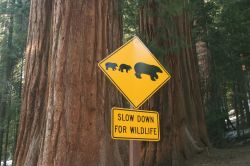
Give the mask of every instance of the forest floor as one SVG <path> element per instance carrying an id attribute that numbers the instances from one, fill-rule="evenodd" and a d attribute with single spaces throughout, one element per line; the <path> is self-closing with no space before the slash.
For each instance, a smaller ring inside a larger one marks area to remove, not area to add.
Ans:
<path id="1" fill-rule="evenodd" d="M 239 145 L 237 146 L 233 145 L 233 147 L 220 149 L 210 148 L 207 152 L 203 152 L 203 153 L 195 157 L 196 158 L 192 160 L 190 165 L 193 166 L 250 166 L 250 145 L 248 144 L 246 145 Z"/>

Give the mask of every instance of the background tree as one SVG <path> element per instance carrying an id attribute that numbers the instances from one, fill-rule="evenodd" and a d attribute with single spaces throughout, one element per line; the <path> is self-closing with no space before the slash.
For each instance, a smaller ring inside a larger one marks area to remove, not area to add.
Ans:
<path id="1" fill-rule="evenodd" d="M 191 33 L 192 19 L 189 10 L 189 2 L 185 0 L 177 1 L 159 1 L 149 0 L 141 7 L 140 14 L 140 31 L 145 39 L 153 48 L 160 50 L 155 54 L 162 63 L 166 66 L 172 77 L 167 86 L 164 87 L 153 99 L 149 101 L 148 106 L 149 110 L 159 110 L 161 121 L 161 141 L 157 143 L 144 142 L 142 145 L 141 165 L 185 165 L 185 161 L 193 154 L 201 151 L 208 145 L 208 141 L 205 124 L 204 113 L 199 85 L 199 76 L 196 57 L 192 45 L 193 43 Z"/>
<path id="2" fill-rule="evenodd" d="M 206 41 L 208 42 L 211 53 L 211 64 L 210 62 L 211 70 L 211 82 L 209 91 L 210 95 L 210 99 L 208 102 L 208 109 L 206 113 L 209 134 L 211 140 L 214 145 L 219 146 L 224 145 L 224 139 L 226 132 L 233 129 L 237 129 L 237 134 L 239 138 L 244 132 L 244 129 L 249 128 L 249 108 L 248 104 L 249 94 L 248 88 L 249 72 L 248 68 L 249 64 L 249 60 L 248 55 L 250 51 L 247 45 L 249 45 L 249 22 L 249 15 L 250 5 L 249 1 L 244 0 L 236 1 L 226 1 L 212 0 L 204 4 L 210 7 L 206 11 L 208 20 L 205 25 L 207 28 L 207 34 Z M 233 115 L 236 117 L 236 121 L 231 120 Z"/>

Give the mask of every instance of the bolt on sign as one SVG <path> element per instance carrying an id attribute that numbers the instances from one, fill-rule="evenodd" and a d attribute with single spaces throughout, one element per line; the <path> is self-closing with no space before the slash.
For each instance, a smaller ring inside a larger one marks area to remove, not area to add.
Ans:
<path id="1" fill-rule="evenodd" d="M 130 140 L 153 141 L 159 141 L 160 139 L 159 117 L 159 116 L 158 112 L 152 111 L 141 110 L 137 110 L 122 108 L 112 108 L 111 119 L 111 135 L 113 139 L 126 140 Z"/>
<path id="2" fill-rule="evenodd" d="M 144 102 L 148 99 L 165 83 L 170 79 L 170 75 L 149 50 L 137 36 L 136 36 L 122 46 L 100 62 L 98 64 L 101 69 L 131 104 L 136 108 L 140 107 Z"/>

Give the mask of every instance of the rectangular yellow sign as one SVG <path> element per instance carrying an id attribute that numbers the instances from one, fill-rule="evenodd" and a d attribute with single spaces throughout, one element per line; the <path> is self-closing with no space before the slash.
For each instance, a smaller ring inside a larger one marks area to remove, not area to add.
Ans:
<path id="1" fill-rule="evenodd" d="M 121 108 L 114 108 L 112 109 L 111 118 L 111 135 L 113 139 L 126 140 L 132 140 L 153 141 L 159 141 L 160 139 L 159 117 L 159 116 L 158 112 L 152 111 L 141 110 L 137 110 Z"/>

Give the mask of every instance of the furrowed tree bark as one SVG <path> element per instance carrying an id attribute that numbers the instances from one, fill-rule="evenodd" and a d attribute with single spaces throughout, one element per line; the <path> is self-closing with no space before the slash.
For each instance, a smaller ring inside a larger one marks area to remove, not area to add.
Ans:
<path id="1" fill-rule="evenodd" d="M 126 151 L 126 148 L 119 146 L 125 142 L 114 142 L 110 137 L 110 110 L 112 106 L 121 106 L 122 100 L 116 89 L 109 82 L 97 67 L 97 63 L 109 53 L 121 45 L 122 34 L 121 33 L 121 20 L 118 1 L 114 0 L 98 0 L 94 1 L 84 0 L 73 1 L 63 0 L 32 0 L 31 5 L 29 29 L 26 53 L 25 82 L 23 93 L 22 109 L 18 141 L 15 156 L 15 166 L 21 166 L 26 165 L 57 166 L 62 165 L 66 166 L 77 165 L 102 165 L 113 166 L 126 164 L 127 160 L 126 156 L 122 155 L 122 151 Z"/>
<path id="2" fill-rule="evenodd" d="M 159 111 L 160 118 L 161 138 L 160 142 L 156 143 L 147 142 L 143 142 L 141 146 L 141 150 L 140 165 L 150 166 L 154 165 L 175 166 L 180 166 L 187 165 L 186 160 L 195 154 L 201 152 L 208 144 L 208 140 L 205 123 L 203 106 L 201 96 L 198 72 L 197 61 L 192 47 L 191 30 L 191 23 L 190 16 L 186 8 L 188 4 L 188 0 L 183 0 L 181 5 L 183 5 L 179 12 L 168 16 L 166 20 L 167 6 L 171 8 L 170 4 L 176 2 L 172 1 L 159 3 L 153 0 L 148 0 L 145 5 L 141 7 L 140 14 L 140 30 L 142 34 L 147 42 L 156 43 L 157 46 L 164 54 L 158 57 L 161 62 L 165 66 L 172 76 L 170 80 L 148 103 L 146 107 L 151 110 L 155 110 Z M 175 50 L 176 46 L 180 49 Z M 184 46 L 180 44 L 184 42 Z M 163 10 L 163 13 L 158 12 Z"/>

